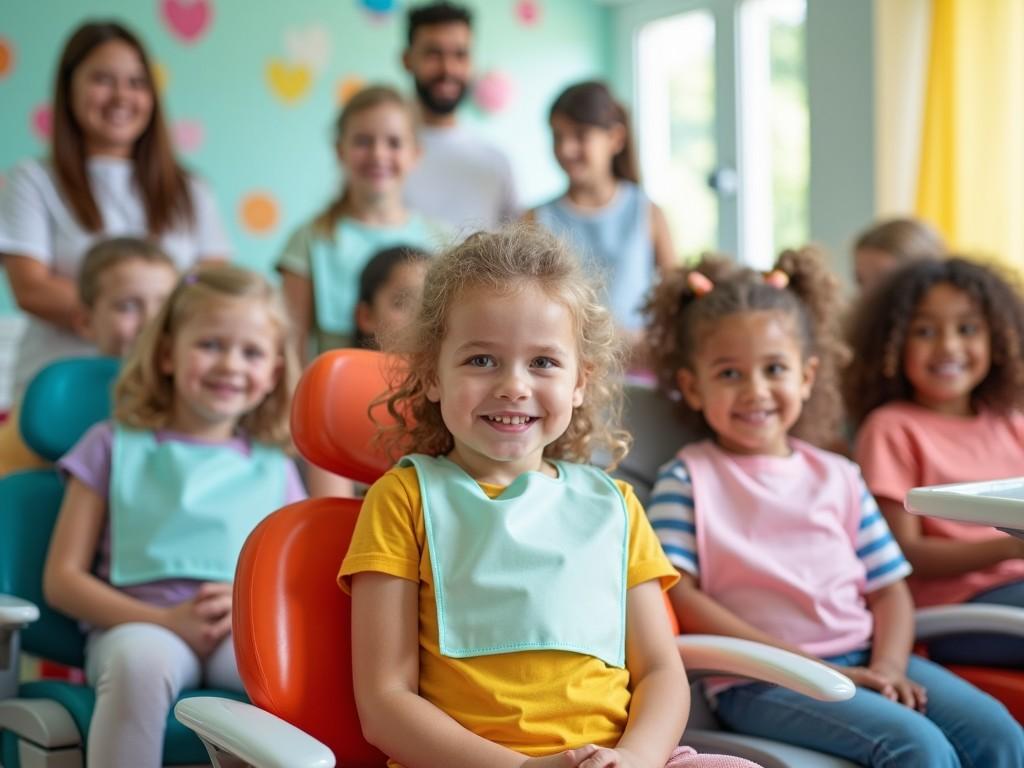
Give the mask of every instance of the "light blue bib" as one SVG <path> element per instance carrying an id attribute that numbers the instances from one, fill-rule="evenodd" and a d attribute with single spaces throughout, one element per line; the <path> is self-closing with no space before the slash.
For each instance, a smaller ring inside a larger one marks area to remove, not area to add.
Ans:
<path id="1" fill-rule="evenodd" d="M 316 317 L 319 328 L 331 334 L 349 336 L 355 332 L 354 314 L 358 299 L 359 278 L 364 267 L 379 250 L 400 245 L 409 245 L 432 251 L 437 247 L 442 236 L 439 229 L 422 216 L 412 213 L 404 225 L 397 227 L 370 227 L 349 218 L 340 219 L 333 241 L 319 238 L 314 239 L 311 247 L 312 279 Z"/>
<path id="2" fill-rule="evenodd" d="M 655 280 L 655 267 L 653 241 L 651 234 L 651 203 L 641 189 L 631 182 L 620 181 L 615 198 L 601 211 L 582 212 L 569 205 L 563 197 L 544 204 L 536 210 L 536 219 L 539 224 L 571 243 L 604 273 L 608 304 L 617 323 L 625 329 L 643 328 L 644 322 L 641 307 Z"/>
<path id="3" fill-rule="evenodd" d="M 491 500 L 466 472 L 447 459 L 416 454 L 403 458 L 400 464 L 416 466 L 436 596 L 440 651 L 447 657 L 462 658 L 532 650 L 565 650 L 593 656 L 614 667 L 624 667 L 628 546 L 628 512 L 621 492 L 609 477 L 594 467 L 557 461 L 558 478 L 531 471 L 520 476 L 496 498 Z"/>
<path id="4" fill-rule="evenodd" d="M 238 557 L 246 537 L 264 517 L 285 504 L 286 458 L 280 450 L 253 444 L 249 457 L 222 445 L 202 445 L 173 440 L 158 442 L 152 431 L 131 429 L 115 423 L 114 429 L 109 498 L 111 541 L 111 584 L 124 586 L 171 578 L 232 581 Z"/>

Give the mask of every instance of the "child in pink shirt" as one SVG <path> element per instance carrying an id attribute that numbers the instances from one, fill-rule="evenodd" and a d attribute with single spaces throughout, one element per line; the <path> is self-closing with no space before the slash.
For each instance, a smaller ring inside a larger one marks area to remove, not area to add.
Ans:
<path id="1" fill-rule="evenodd" d="M 850 339 L 856 353 L 845 383 L 847 404 L 858 429 L 855 452 L 866 480 L 916 574 L 909 582 L 918 605 L 979 602 L 1024 606 L 1024 542 L 994 529 L 911 515 L 902 507 L 907 491 L 916 486 L 996 479 L 1024 474 L 1024 300 L 1011 282 L 992 268 L 957 258 L 946 260 L 916 262 L 897 273 L 861 303 L 853 316 Z M 1016 638 L 972 634 L 931 643 L 930 656 L 945 663 L 978 663 L 1024 668 L 1024 642 Z"/>
<path id="2" fill-rule="evenodd" d="M 1018 766 L 1024 764 L 1024 734 L 1001 704 L 939 666 L 910 654 L 913 606 L 904 579 L 910 569 L 854 463 L 809 443 L 828 444 L 836 433 L 840 414 L 836 366 L 846 354 L 835 327 L 837 286 L 816 252 L 786 252 L 767 276 L 712 258 L 666 277 L 648 306 L 651 352 L 663 391 L 680 399 L 681 415 L 709 439 L 686 446 L 661 471 L 647 511 L 664 549 L 682 577 L 669 593 L 684 630 L 730 635 L 772 645 L 835 665 L 859 686 L 853 699 L 828 704 L 766 684 L 718 684 L 710 691 L 720 719 L 732 729 L 834 754 L 865 766 Z"/>

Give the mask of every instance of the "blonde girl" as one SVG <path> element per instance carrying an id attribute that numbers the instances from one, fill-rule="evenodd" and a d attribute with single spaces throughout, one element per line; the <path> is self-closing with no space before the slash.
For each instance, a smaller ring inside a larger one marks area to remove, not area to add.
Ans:
<path id="1" fill-rule="evenodd" d="M 320 214 L 293 233 L 276 265 L 283 276 L 283 290 L 292 316 L 300 355 L 304 361 L 327 349 L 353 345 L 356 329 L 353 320 L 357 304 L 360 273 L 374 254 L 382 249 L 402 244 L 427 249 L 435 248 L 444 234 L 440 226 L 407 209 L 403 201 L 404 181 L 420 156 L 410 107 L 398 92 L 386 86 L 370 86 L 353 95 L 338 116 L 335 128 L 335 151 L 345 179 L 341 192 Z"/>
<path id="2" fill-rule="evenodd" d="M 1024 542 L 995 529 L 912 515 L 903 508 L 905 493 L 915 486 L 998 479 L 1021 474 L 1024 463 L 1024 302 L 1018 280 L 994 267 L 960 258 L 914 262 L 896 273 L 856 307 L 849 333 L 856 356 L 846 373 L 845 395 L 857 432 L 855 452 L 867 482 L 916 573 L 909 582 L 917 604 L 924 606 L 965 602 L 990 603 L 1024 607 Z M 1019 638 L 974 634 L 939 639 L 929 644 L 929 656 L 943 663 L 981 664 L 1024 669 L 1024 645 Z"/>
<path id="3" fill-rule="evenodd" d="M 603 82 L 589 81 L 572 85 L 560 94 L 551 107 L 549 117 L 555 157 L 569 180 L 565 193 L 531 211 L 527 217 L 575 244 L 607 274 L 607 299 L 617 325 L 638 342 L 643 325 L 642 305 L 658 273 L 672 268 L 676 260 L 666 219 L 660 208 L 651 202 L 641 188 L 628 115 Z"/>
<path id="4" fill-rule="evenodd" d="M 87 739 L 87 764 L 115 768 L 160 767 L 165 720 L 180 690 L 206 685 L 241 690 L 230 637 L 231 587 L 236 559 L 246 536 L 265 515 L 305 496 L 293 462 L 287 457 L 289 400 L 299 370 L 288 341 L 288 325 L 281 298 L 262 276 L 230 265 L 213 265 L 187 273 L 143 333 L 116 384 L 114 418 L 94 426 L 58 464 L 69 478 L 44 571 L 45 598 L 56 608 L 79 620 L 88 633 L 85 652 L 87 680 L 96 688 L 96 704 Z"/>
<path id="5" fill-rule="evenodd" d="M 803 440 L 829 444 L 840 419 L 837 368 L 846 355 L 835 325 L 838 284 L 815 251 L 784 252 L 768 276 L 713 259 L 676 272 L 659 286 L 650 305 L 650 339 L 662 389 L 680 398 L 683 416 L 706 432 L 707 439 L 685 446 L 662 470 L 652 493 L 649 516 L 664 549 L 682 577 L 669 593 L 684 629 L 744 638 L 821 660 L 839 669 L 858 685 L 852 700 L 823 703 L 784 689 L 760 683 L 714 685 L 718 718 L 735 731 L 779 740 L 840 756 L 859 765 L 908 768 L 971 765 L 1018 767 L 1024 759 L 1024 735 L 1002 705 L 943 668 L 911 654 L 914 609 L 904 579 L 910 569 L 854 464 Z"/>
<path id="6" fill-rule="evenodd" d="M 872 225 L 857 236 L 854 246 L 854 263 L 856 283 L 862 291 L 868 292 L 883 282 L 887 275 L 912 261 L 925 258 L 935 259 L 944 257 L 947 253 L 947 247 L 942 237 L 936 229 L 923 220 L 908 217 L 883 220 Z"/>
<path id="7" fill-rule="evenodd" d="M 630 487 L 583 463 L 600 446 L 618 459 L 628 446 L 617 425 L 620 355 L 611 319 L 581 265 L 560 241 L 528 227 L 475 235 L 440 257 L 429 268 L 422 305 L 396 350 L 403 362 L 388 408 L 399 420 L 390 438 L 409 454 L 370 489 L 338 579 L 353 594 L 353 659 L 356 698 L 364 734 L 398 765 L 431 767 L 610 766 L 657 768 L 701 764 L 692 750 L 676 749 L 689 712 L 687 678 L 674 646 L 661 593 L 675 578 Z"/>

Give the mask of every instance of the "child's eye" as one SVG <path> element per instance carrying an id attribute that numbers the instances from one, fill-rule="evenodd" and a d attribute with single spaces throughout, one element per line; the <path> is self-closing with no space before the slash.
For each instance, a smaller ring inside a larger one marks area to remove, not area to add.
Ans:
<path id="1" fill-rule="evenodd" d="M 767 365 L 765 370 L 769 375 L 776 376 L 784 374 L 788 369 L 786 365 L 782 363 L 772 363 Z"/>
<path id="2" fill-rule="evenodd" d="M 475 355 L 469 358 L 466 362 L 469 366 L 474 367 L 486 368 L 487 367 L 494 367 L 496 363 L 491 355 Z"/>
<path id="3" fill-rule="evenodd" d="M 259 360 L 263 359 L 267 356 L 267 352 L 263 348 L 254 346 L 252 347 L 246 347 L 243 351 L 245 358 L 251 360 Z"/>
<path id="4" fill-rule="evenodd" d="M 113 305 L 115 312 L 123 314 L 137 312 L 139 312 L 143 309 L 141 303 L 138 299 L 132 298 L 130 299 L 124 299 L 116 301 Z"/>
<path id="5" fill-rule="evenodd" d="M 967 336 L 972 336 L 977 334 L 980 330 L 980 324 L 973 321 L 961 323 L 958 328 L 958 332 L 962 335 Z"/>
<path id="6" fill-rule="evenodd" d="M 196 346 L 200 349 L 207 351 L 219 351 L 224 347 L 218 339 L 200 339 L 196 342 Z"/>
<path id="7" fill-rule="evenodd" d="M 935 334 L 933 327 L 921 325 L 922 326 L 916 326 L 911 328 L 910 335 L 915 338 L 922 339 L 927 339 L 933 337 Z"/>
<path id="8" fill-rule="evenodd" d="M 730 380 L 735 380 L 740 378 L 740 373 L 737 369 L 727 368 L 726 369 L 722 369 L 717 372 L 715 377 L 719 379 Z"/>
<path id="9" fill-rule="evenodd" d="M 559 363 L 551 357 L 545 357 L 544 356 L 535 358 L 532 362 L 532 366 L 543 369 L 547 369 L 559 367 Z"/>

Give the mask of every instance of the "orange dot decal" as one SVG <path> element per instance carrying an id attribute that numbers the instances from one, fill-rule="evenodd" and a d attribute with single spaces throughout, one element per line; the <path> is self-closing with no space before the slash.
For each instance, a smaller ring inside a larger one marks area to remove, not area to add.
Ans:
<path id="1" fill-rule="evenodd" d="M 264 192 L 251 192 L 242 199 L 239 210 L 239 215 L 243 228 L 252 235 L 265 235 L 274 230 L 277 225 L 279 217 L 279 207 L 273 196 Z"/>
<path id="2" fill-rule="evenodd" d="M 352 96 L 364 87 L 365 82 L 361 77 L 355 76 L 349 76 L 342 79 L 337 85 L 336 94 L 337 104 L 341 106 L 345 105 Z"/>
<path id="3" fill-rule="evenodd" d="M 153 72 L 154 84 L 156 89 L 160 94 L 164 94 L 170 81 L 170 73 L 167 67 L 162 62 L 154 62 L 152 66 Z"/>
<path id="4" fill-rule="evenodd" d="M 14 59 L 13 45 L 5 39 L 0 38 L 0 79 L 3 79 L 13 71 Z"/>

